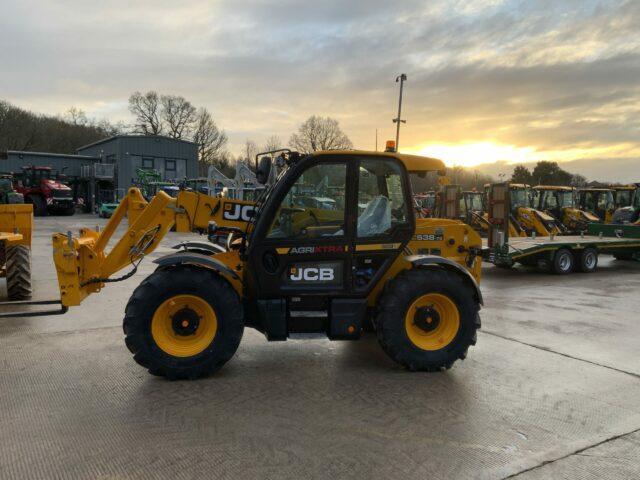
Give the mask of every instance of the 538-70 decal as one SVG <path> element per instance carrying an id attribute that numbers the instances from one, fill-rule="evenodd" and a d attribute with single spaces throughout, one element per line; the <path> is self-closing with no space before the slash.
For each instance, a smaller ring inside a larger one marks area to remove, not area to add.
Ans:
<path id="1" fill-rule="evenodd" d="M 443 236 L 442 234 L 418 234 L 414 237 L 416 241 L 442 241 L 444 237 Z"/>
<path id="2" fill-rule="evenodd" d="M 250 204 L 249 205 L 245 204 L 229 202 L 225 202 L 224 207 L 223 215 L 223 219 L 233 221 L 240 221 L 249 222 L 254 215 L 255 207 L 254 205 Z"/>

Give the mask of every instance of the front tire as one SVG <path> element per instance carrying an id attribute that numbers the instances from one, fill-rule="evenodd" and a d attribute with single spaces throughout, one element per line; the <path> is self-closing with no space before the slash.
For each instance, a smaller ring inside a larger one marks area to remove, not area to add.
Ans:
<path id="1" fill-rule="evenodd" d="M 237 293 L 228 282 L 213 272 L 202 268 L 186 266 L 178 266 L 155 271 L 137 287 L 127 305 L 123 325 L 126 345 L 134 355 L 134 360 L 152 374 L 174 379 L 194 379 L 210 375 L 222 367 L 234 354 L 240 343 L 244 329 L 243 308 Z"/>
<path id="2" fill-rule="evenodd" d="M 462 360 L 466 357 L 469 346 L 475 345 L 477 337 L 476 331 L 480 328 L 479 305 L 473 290 L 458 273 L 440 269 L 416 269 L 402 272 L 395 278 L 390 281 L 379 302 L 380 307 L 375 319 L 375 326 L 379 342 L 386 353 L 395 361 L 412 371 L 436 371 L 450 368 L 456 360 Z"/>

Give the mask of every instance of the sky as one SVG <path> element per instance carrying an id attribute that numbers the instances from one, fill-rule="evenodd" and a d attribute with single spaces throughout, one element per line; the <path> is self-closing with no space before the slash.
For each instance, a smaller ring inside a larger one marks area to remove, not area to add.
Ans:
<path id="1" fill-rule="evenodd" d="M 303 120 L 314 114 L 336 118 L 357 149 L 374 149 L 376 128 L 380 147 L 396 135 L 392 119 L 397 115 L 398 74 L 406 73 L 400 151 L 440 157 L 450 165 L 469 166 L 495 175 L 510 172 L 514 164 L 548 160 L 562 162 L 564 168 L 592 179 L 615 181 L 640 181 L 640 1 L 577 1 L 325 0 L 321 2 L 253 0 L 126 0 L 2 0 L 0 27 L 0 98 L 39 113 L 61 114 L 74 105 L 96 119 L 131 122 L 126 99 L 135 90 L 182 95 L 196 105 L 208 108 L 230 138 L 229 149 L 237 155 L 248 138 L 260 144 L 273 134 L 286 142 Z"/>

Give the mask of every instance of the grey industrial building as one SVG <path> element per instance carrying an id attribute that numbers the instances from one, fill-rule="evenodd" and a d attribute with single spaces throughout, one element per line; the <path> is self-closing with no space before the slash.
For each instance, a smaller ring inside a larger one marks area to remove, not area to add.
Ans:
<path id="1" fill-rule="evenodd" d="M 112 137 L 78 148 L 77 152 L 78 156 L 88 156 L 102 159 L 100 163 L 115 164 L 117 188 L 129 189 L 136 177 L 136 168 L 154 169 L 160 172 L 165 180 L 177 180 L 196 177 L 198 172 L 198 144 L 188 141 L 160 136 L 121 135 Z"/>
<path id="2" fill-rule="evenodd" d="M 147 169 L 154 169 L 160 172 L 164 180 L 178 180 L 197 177 L 198 171 L 198 144 L 189 141 L 161 136 L 121 135 L 107 138 L 78 148 L 75 155 L 20 151 L 8 151 L 5 158 L 0 158 L 0 172 L 19 172 L 23 166 L 47 166 L 66 176 L 74 187 L 75 196 L 84 198 L 92 204 L 107 200 L 113 194 L 107 193 L 100 196 L 100 192 L 117 192 L 119 196 L 137 181 L 136 170 L 140 168 Z"/>

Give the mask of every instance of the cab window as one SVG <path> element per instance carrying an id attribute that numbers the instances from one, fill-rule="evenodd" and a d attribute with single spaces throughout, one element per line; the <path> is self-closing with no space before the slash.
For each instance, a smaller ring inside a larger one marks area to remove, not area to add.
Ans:
<path id="1" fill-rule="evenodd" d="M 361 238 L 374 237 L 388 234 L 398 225 L 408 223 L 409 216 L 408 206 L 406 205 L 400 166 L 395 162 L 389 159 L 376 159 L 363 159 L 359 165 L 357 208 L 358 213 L 357 222 L 357 236 Z"/>
<path id="2" fill-rule="evenodd" d="M 302 173 L 291 187 L 278 208 L 272 224 L 267 234 L 267 238 L 290 239 L 304 239 L 326 237 L 335 237 L 344 235 L 345 213 L 346 163 L 322 163 L 312 166 Z"/>

